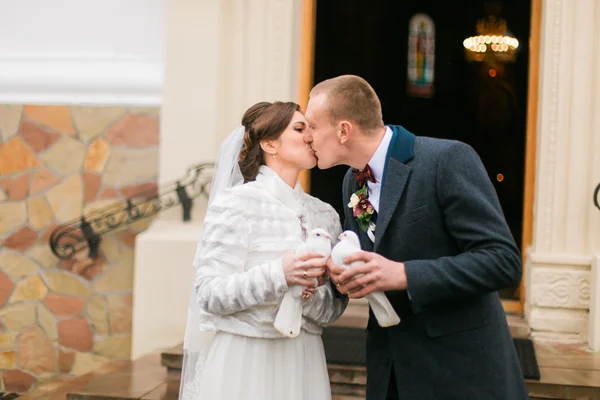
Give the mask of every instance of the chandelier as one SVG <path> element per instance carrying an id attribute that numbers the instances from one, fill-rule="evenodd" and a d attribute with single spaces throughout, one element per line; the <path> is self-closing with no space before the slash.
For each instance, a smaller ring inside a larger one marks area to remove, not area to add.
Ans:
<path id="1" fill-rule="evenodd" d="M 465 56 L 468 61 L 480 62 L 484 61 L 499 62 L 514 62 L 516 58 L 516 53 L 519 45 L 519 41 L 511 35 L 507 28 L 506 21 L 491 14 L 487 19 L 481 19 L 476 22 L 476 31 L 478 35 L 470 37 L 464 40 L 463 44 L 465 51 Z"/>

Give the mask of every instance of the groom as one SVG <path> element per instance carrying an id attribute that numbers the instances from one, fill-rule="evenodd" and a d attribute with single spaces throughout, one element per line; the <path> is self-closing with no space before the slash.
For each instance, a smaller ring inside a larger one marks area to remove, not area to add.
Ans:
<path id="1" fill-rule="evenodd" d="M 353 298 L 360 298 L 374 291 L 384 291 L 401 319 L 400 325 L 381 329 L 371 311 L 367 329 L 367 399 L 496 399 L 517 400 L 529 398 L 497 290 L 518 286 L 522 272 L 520 255 L 504 219 L 496 193 L 478 156 L 470 146 L 459 142 L 415 136 L 400 126 L 384 126 L 380 102 L 375 92 L 364 79 L 354 76 L 341 76 L 320 83 L 311 90 L 306 116 L 309 126 L 305 140 L 311 143 L 321 169 L 343 164 L 351 166 L 343 182 L 344 202 L 349 204 L 345 211 L 345 228 L 358 233 L 364 251 L 346 261 L 365 261 L 347 271 L 329 261 L 327 273 L 339 292 Z M 352 194 L 364 194 L 362 202 L 350 201 Z"/>

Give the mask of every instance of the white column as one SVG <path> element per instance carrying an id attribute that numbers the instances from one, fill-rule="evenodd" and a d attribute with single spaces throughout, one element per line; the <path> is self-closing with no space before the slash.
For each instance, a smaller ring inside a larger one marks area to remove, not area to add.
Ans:
<path id="1" fill-rule="evenodd" d="M 205 161 L 213 161 L 222 139 L 239 124 L 243 113 L 249 106 L 258 101 L 295 100 L 296 94 L 300 28 L 300 0 L 167 0 L 166 56 L 164 100 L 161 116 L 160 169 L 160 182 L 164 184 L 182 176 L 188 166 Z M 206 205 L 205 199 L 198 199 L 195 204 L 192 223 L 182 223 L 180 208 L 164 213 L 154 222 L 149 230 L 138 236 L 136 245 L 132 357 L 136 358 L 156 349 L 174 345 L 182 341 L 187 314 L 188 300 L 193 275 L 192 262 L 197 243 L 201 233 L 201 224 Z"/>
<path id="2" fill-rule="evenodd" d="M 600 178 L 600 142 L 598 138 L 600 126 L 598 117 L 600 84 L 600 0 L 545 0 L 543 6 L 537 156 L 533 243 L 528 252 L 527 291 L 526 315 L 530 323 L 533 336 L 539 339 L 586 342 L 588 337 L 589 310 L 595 306 L 590 301 L 592 291 L 590 270 L 593 256 L 600 253 L 597 231 L 600 227 L 600 217 L 592 202 L 593 189 Z"/>

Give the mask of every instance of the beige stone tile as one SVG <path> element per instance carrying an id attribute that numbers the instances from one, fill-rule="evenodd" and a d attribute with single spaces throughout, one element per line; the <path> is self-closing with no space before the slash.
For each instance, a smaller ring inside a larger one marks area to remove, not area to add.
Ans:
<path id="1" fill-rule="evenodd" d="M 32 261 L 21 253 L 4 248 L 0 250 L 0 269 L 2 270 L 15 281 L 23 277 L 33 274 L 38 270 L 38 266 Z"/>
<path id="2" fill-rule="evenodd" d="M 88 146 L 85 161 L 85 170 L 93 172 L 102 172 L 105 166 L 110 154 L 110 147 L 108 143 L 102 138 L 98 138 Z"/>
<path id="3" fill-rule="evenodd" d="M 98 291 L 132 290 L 133 284 L 133 252 L 129 249 L 121 247 L 119 249 L 119 257 L 115 260 L 109 259 L 109 254 L 105 253 L 106 256 L 111 262 L 110 266 L 94 281 L 93 288 Z"/>
<path id="4" fill-rule="evenodd" d="M 15 348 L 16 344 L 17 334 L 13 333 L 0 333 L 0 350 L 9 350 Z"/>
<path id="5" fill-rule="evenodd" d="M 93 327 L 98 335 L 105 336 L 109 334 L 108 325 L 108 320 L 107 303 L 103 295 L 94 295 L 87 307 L 87 312 L 90 318 Z"/>
<path id="6" fill-rule="evenodd" d="M 0 369 L 12 369 L 16 368 L 16 352 L 14 351 L 3 351 L 5 352 L 0 352 Z"/>
<path id="7" fill-rule="evenodd" d="M 15 135 L 18 131 L 20 124 L 22 116 L 23 107 L 20 105 L 0 105 L 0 142 L 7 141 Z"/>
<path id="8" fill-rule="evenodd" d="M 160 115 L 160 107 L 132 107 L 128 110 L 133 113 L 143 115 L 147 115 L 155 117 L 159 117 Z"/>
<path id="9" fill-rule="evenodd" d="M 79 172 L 82 169 L 85 156 L 85 147 L 82 143 L 75 139 L 64 135 L 58 142 L 47 151 L 40 155 L 40 159 L 50 168 L 63 176 L 67 176 L 71 174 Z"/>
<path id="10" fill-rule="evenodd" d="M 68 106 L 49 106 L 25 105 L 23 113 L 27 118 L 41 125 L 52 128 L 52 129 L 72 135 L 75 133 Z"/>
<path id="11" fill-rule="evenodd" d="M 91 295 L 91 290 L 83 281 L 72 275 L 66 272 L 46 272 L 42 274 L 49 288 L 53 291 L 57 293 L 85 298 L 89 298 Z"/>
<path id="12" fill-rule="evenodd" d="M 0 204 L 0 236 L 4 235 L 18 228 L 26 223 L 27 219 L 27 211 L 25 201 L 21 202 L 16 202 L 6 203 Z"/>
<path id="13" fill-rule="evenodd" d="M 40 328 L 34 325 L 30 327 L 19 335 L 18 342 L 18 366 L 32 372 L 37 375 L 56 372 L 58 367 L 56 353 L 53 345 Z"/>
<path id="14" fill-rule="evenodd" d="M 31 197 L 28 199 L 28 203 L 29 221 L 32 227 L 40 230 L 51 222 L 53 218 L 53 212 L 44 196 L 39 196 L 37 197 Z"/>
<path id="15" fill-rule="evenodd" d="M 60 178 L 56 176 L 53 172 L 45 168 L 37 169 L 32 179 L 30 189 L 30 194 L 34 195 L 43 191 L 55 185 L 60 182 Z"/>
<path id="16" fill-rule="evenodd" d="M 58 341 L 58 331 L 56 318 L 52 314 L 44 305 L 38 303 L 37 308 L 37 315 L 38 323 L 50 341 L 54 342 Z"/>
<path id="17" fill-rule="evenodd" d="M 25 301 L 34 301 L 41 300 L 45 298 L 48 292 L 48 290 L 41 278 L 37 275 L 33 275 L 22 280 L 16 284 L 15 288 L 11 297 L 8 303 L 15 303 Z"/>
<path id="18" fill-rule="evenodd" d="M 35 323 L 35 304 L 31 303 L 19 303 L 6 306 L 0 309 L 0 313 L 9 331 L 18 331 L 26 327 Z"/>
<path id="19" fill-rule="evenodd" d="M 112 335 L 120 333 L 130 333 L 132 329 L 132 296 L 129 294 L 112 294 L 107 296 L 109 313 L 110 331 Z"/>
<path id="20" fill-rule="evenodd" d="M 155 180 L 158 172 L 158 149 L 120 149 L 114 149 L 111 157 L 105 169 L 103 180 L 104 186 L 123 186 L 135 184 L 139 182 Z"/>
<path id="21" fill-rule="evenodd" d="M 75 360 L 73 366 L 71 370 L 71 374 L 78 376 L 80 376 L 93 371 L 99 368 L 105 364 L 110 360 L 107 358 L 93 354 L 89 353 L 77 352 L 75 355 Z"/>
<path id="22" fill-rule="evenodd" d="M 125 116 L 118 122 L 110 128 L 106 134 L 107 139 L 113 146 L 143 147 L 158 146 L 159 138 L 159 121 L 157 118 L 145 115 L 130 114 Z"/>
<path id="23" fill-rule="evenodd" d="M 63 223 L 78 217 L 81 215 L 82 207 L 82 193 L 83 189 L 80 175 L 73 175 L 47 192 L 46 196 L 51 207 L 58 221 Z"/>
<path id="24" fill-rule="evenodd" d="M 131 336 L 118 336 L 116 337 L 111 337 L 103 339 L 96 341 L 94 348 L 95 352 L 102 356 L 104 356 L 113 359 L 128 359 L 131 355 Z"/>
<path id="25" fill-rule="evenodd" d="M 14 138 L 0 145 L 0 175 L 23 171 L 33 167 L 39 166 L 40 162 L 22 140 L 18 137 L 14 137 Z"/>
<path id="26" fill-rule="evenodd" d="M 104 107 L 76 106 L 71 108 L 74 121 L 80 138 L 86 142 L 87 142 L 104 132 L 109 126 L 115 123 L 122 116 L 126 113 L 126 108 L 122 107 Z"/>
<path id="27" fill-rule="evenodd" d="M 39 263 L 44 269 L 54 268 L 59 264 L 59 260 L 52 252 L 48 244 L 42 244 L 41 245 L 37 245 L 28 250 L 27 255 L 33 260 Z"/>

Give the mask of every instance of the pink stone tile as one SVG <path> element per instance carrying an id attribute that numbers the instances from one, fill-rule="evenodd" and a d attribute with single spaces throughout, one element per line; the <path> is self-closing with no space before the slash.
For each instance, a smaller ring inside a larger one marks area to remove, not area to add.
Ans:
<path id="1" fill-rule="evenodd" d="M 0 307 L 4 306 L 4 305 L 10 296 L 13 289 L 14 285 L 11 279 L 0 269 Z"/>
<path id="2" fill-rule="evenodd" d="M 123 187 L 120 191 L 125 198 L 136 197 L 146 197 L 155 196 L 158 191 L 157 182 L 147 182 L 145 183 Z"/>
<path id="3" fill-rule="evenodd" d="M 88 172 L 83 172 L 84 196 L 84 203 L 88 203 L 96 200 L 101 184 L 101 175 L 96 173 Z"/>
<path id="4" fill-rule="evenodd" d="M 61 180 L 54 173 L 47 169 L 38 169 L 35 173 L 31 182 L 30 193 L 32 194 L 36 194 L 49 188 L 56 184 Z"/>
<path id="5" fill-rule="evenodd" d="M 57 362 L 56 353 L 54 347 L 50 341 L 39 327 L 35 325 L 28 328 L 18 336 L 18 366 L 32 372 L 37 375 L 56 372 L 57 368 Z"/>
<path id="6" fill-rule="evenodd" d="M 59 352 L 59 368 L 60 372 L 67 374 L 70 373 L 74 363 L 75 357 L 75 352 L 63 351 L 65 350 L 60 349 Z"/>
<path id="7" fill-rule="evenodd" d="M 47 131 L 25 120 L 23 120 L 21 124 L 21 136 L 36 154 L 47 149 L 57 142 L 61 135 L 58 133 Z"/>
<path id="8" fill-rule="evenodd" d="M 159 142 L 159 119 L 145 115 L 127 114 L 118 122 L 110 128 L 106 135 L 109 142 L 114 145 L 119 146 L 145 147 L 152 146 L 157 146 Z"/>
<path id="9" fill-rule="evenodd" d="M 3 372 L 3 376 L 5 391 L 8 392 L 15 392 L 19 393 L 26 392 L 32 387 L 36 380 L 32 375 L 23 371 L 19 370 L 8 370 Z"/>
<path id="10" fill-rule="evenodd" d="M 136 246 L 135 245 L 136 235 L 137 237 L 138 232 L 128 231 L 119 234 L 119 240 L 127 246 L 132 247 Z"/>
<path id="11" fill-rule="evenodd" d="M 120 196 L 116 189 L 110 188 L 105 188 L 100 195 L 100 199 L 116 199 L 120 198 Z"/>
<path id="12" fill-rule="evenodd" d="M 59 341 L 60 345 L 69 348 L 76 350 L 87 352 L 91 351 L 93 346 L 93 334 L 90 326 L 86 318 L 76 318 L 58 321 L 58 325 Z"/>
<path id="13" fill-rule="evenodd" d="M 29 188 L 29 184 L 31 175 L 30 171 L 11 178 L 7 177 L 3 178 L 0 178 L 0 185 L 6 192 L 10 201 L 18 201 L 25 200 L 28 194 Z"/>
<path id="14" fill-rule="evenodd" d="M 27 250 L 30 247 L 35 244 L 38 236 L 37 232 L 27 226 L 22 228 L 9 237 L 5 241 L 5 246 L 14 250 L 21 251 Z"/>
<path id="15" fill-rule="evenodd" d="M 54 293 L 50 293 L 44 302 L 45 306 L 53 313 L 58 316 L 71 316 L 79 314 L 84 310 L 86 304 L 84 300 L 68 296 L 59 295 Z"/>

